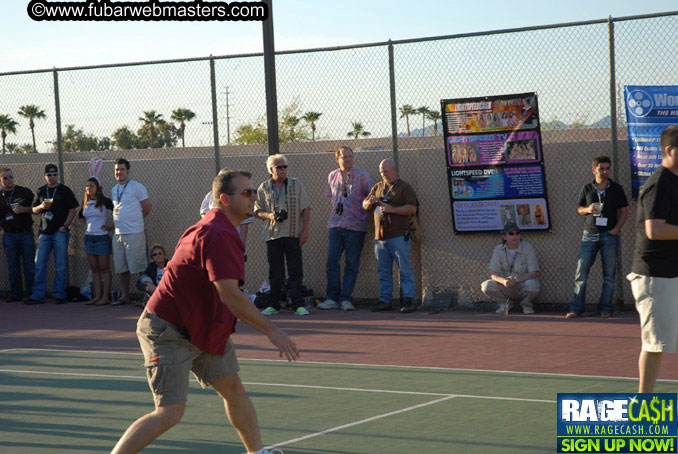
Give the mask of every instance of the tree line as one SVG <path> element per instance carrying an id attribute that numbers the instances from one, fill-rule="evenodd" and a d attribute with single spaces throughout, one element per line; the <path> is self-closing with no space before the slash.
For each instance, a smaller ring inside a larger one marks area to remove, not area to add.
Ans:
<path id="1" fill-rule="evenodd" d="M 185 146 L 185 138 L 186 124 L 195 118 L 197 114 L 186 108 L 179 108 L 172 111 L 170 119 L 175 123 L 167 122 L 160 113 L 154 110 L 144 111 L 139 120 L 143 125 L 135 132 L 125 125 L 113 132 L 112 137 L 98 137 L 92 134 L 88 134 L 72 125 L 67 125 L 62 137 L 62 149 L 66 152 L 93 151 L 116 149 L 123 150 L 149 148 L 174 147 L 181 138 L 182 146 Z M 32 144 L 19 145 L 14 143 L 5 143 L 9 134 L 16 134 L 20 124 L 8 114 L 0 114 L 0 135 L 2 142 L 2 154 L 11 153 L 37 153 L 37 148 L 35 138 L 35 119 L 46 119 L 46 113 L 36 105 L 26 105 L 19 108 L 18 115 L 28 119 L 32 137 Z M 56 152 L 56 141 L 54 139 L 51 151 Z"/>
<path id="2" fill-rule="evenodd" d="M 97 151 L 116 149 L 121 150 L 174 147 L 180 139 L 184 148 L 187 123 L 197 117 L 194 112 L 186 108 L 178 108 L 172 111 L 169 122 L 155 110 L 144 111 L 142 116 L 138 118 L 142 125 L 135 131 L 127 126 L 120 127 L 112 133 L 111 137 L 99 137 L 89 134 L 69 123 L 62 134 L 62 150 L 66 152 Z M 317 141 L 317 124 L 323 113 L 315 111 L 302 112 L 297 99 L 280 112 L 279 131 L 279 142 Z M 26 105 L 20 107 L 17 114 L 28 120 L 28 125 L 31 131 L 32 144 L 19 145 L 15 143 L 5 143 L 9 134 L 16 134 L 19 123 L 7 114 L 0 114 L 0 136 L 2 140 L 2 153 L 37 153 L 35 138 L 35 120 L 42 120 L 46 118 L 45 112 L 36 105 Z M 264 144 L 268 142 L 268 134 L 265 114 L 253 122 L 239 126 L 235 131 L 234 143 L 239 144 Z M 422 121 L 422 135 L 425 135 L 426 120 L 433 122 L 434 133 L 437 137 L 440 112 L 424 107 L 415 108 L 408 103 L 399 108 L 401 118 L 406 118 L 407 136 L 411 136 L 410 116 L 421 115 Z M 351 130 L 346 133 L 346 137 L 357 139 L 372 135 L 361 121 L 351 121 Z M 53 140 L 51 151 L 57 152 L 56 140 Z M 330 138 L 321 135 L 321 139 Z"/>

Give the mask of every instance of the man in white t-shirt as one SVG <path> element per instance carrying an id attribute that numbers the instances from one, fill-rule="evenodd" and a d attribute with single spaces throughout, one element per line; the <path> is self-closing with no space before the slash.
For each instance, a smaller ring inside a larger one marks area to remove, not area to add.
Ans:
<path id="1" fill-rule="evenodd" d="M 245 263 L 247 260 L 247 237 L 248 233 L 249 225 L 254 222 L 254 217 L 250 217 L 245 220 L 238 226 L 236 228 L 240 236 L 242 241 L 245 246 Z M 212 190 L 206 194 L 201 204 L 200 211 L 200 216 L 203 217 L 211 210 L 214 208 L 213 199 L 213 195 Z"/>
<path id="2" fill-rule="evenodd" d="M 111 191 L 111 197 L 114 205 L 113 214 L 115 229 L 113 240 L 113 256 L 116 273 L 120 275 L 121 285 L 121 298 L 111 305 L 122 305 L 129 304 L 129 286 L 131 274 L 138 274 L 145 270 L 147 263 L 144 218 L 151 212 L 151 203 L 146 188 L 140 183 L 130 179 L 130 164 L 125 158 L 118 158 L 115 163 L 115 177 L 118 183 Z"/>

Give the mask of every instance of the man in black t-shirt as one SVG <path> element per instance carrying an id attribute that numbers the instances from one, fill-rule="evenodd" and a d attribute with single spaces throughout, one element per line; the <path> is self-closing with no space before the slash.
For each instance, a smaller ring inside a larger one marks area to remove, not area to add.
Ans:
<path id="1" fill-rule="evenodd" d="M 617 183 L 609 179 L 611 167 L 611 160 L 606 156 L 597 156 L 593 161 L 592 171 L 595 177 L 594 181 L 585 185 L 581 191 L 579 199 L 577 213 L 585 217 L 585 226 L 582 238 L 575 276 L 574 291 L 574 297 L 570 304 L 566 318 L 575 318 L 582 315 L 585 309 L 586 286 L 590 269 L 595 260 L 600 251 L 603 271 L 603 285 L 598 307 L 601 318 L 608 318 L 613 314 L 612 299 L 614 291 L 616 265 L 618 248 L 618 235 L 628 215 L 628 202 L 623 188 Z"/>
<path id="2" fill-rule="evenodd" d="M 48 183 L 37 190 L 37 197 L 33 204 L 33 214 L 41 214 L 40 232 L 35 263 L 35 275 L 31 297 L 24 304 L 44 304 L 46 289 L 46 275 L 47 265 L 53 248 L 54 251 L 55 273 L 52 295 L 58 305 L 66 302 L 65 288 L 67 277 L 68 244 L 70 239 L 69 227 L 74 220 L 76 209 L 79 205 L 71 189 L 64 185 L 58 183 L 58 167 L 52 163 L 45 166 L 44 178 Z"/>
<path id="3" fill-rule="evenodd" d="M 662 164 L 654 174 L 645 182 L 639 193 L 637 236 L 636 247 L 631 273 L 626 277 L 630 281 L 640 318 L 642 342 L 642 348 L 639 359 L 639 393 L 653 393 L 663 352 L 674 353 L 678 350 L 678 124 L 667 128 L 662 132 L 660 143 L 662 154 Z"/>
<path id="4" fill-rule="evenodd" d="M 5 299 L 8 303 L 20 301 L 24 295 L 30 296 L 34 277 L 35 242 L 33 232 L 32 210 L 31 206 L 35 196 L 30 189 L 16 185 L 11 168 L 3 167 L 0 172 L 2 192 L 0 196 L 0 224 L 4 232 L 2 241 L 7 260 L 10 285 L 10 295 Z M 22 260 L 23 262 L 23 286 L 22 281 Z"/>

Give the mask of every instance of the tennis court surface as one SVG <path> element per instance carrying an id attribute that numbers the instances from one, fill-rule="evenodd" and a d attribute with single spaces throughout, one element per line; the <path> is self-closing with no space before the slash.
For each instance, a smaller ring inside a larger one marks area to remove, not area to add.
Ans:
<path id="1" fill-rule="evenodd" d="M 351 313 L 318 311 L 305 319 L 284 314 L 275 320 L 295 338 L 302 351 L 304 361 L 292 365 L 279 360 L 264 338 L 241 325 L 234 338 L 241 363 L 241 376 L 257 410 L 265 444 L 292 453 L 547 453 L 555 451 L 555 413 L 557 392 L 629 392 L 637 388 L 636 360 L 639 348 L 637 318 L 632 313 L 605 321 L 593 318 L 567 322 L 560 314 L 498 318 L 494 314 L 458 313 L 373 314 L 363 309 Z M 132 308 L 98 308 L 75 305 L 31 307 L 4 304 L 0 338 L 0 399 L 2 403 L 0 446 L 2 453 L 71 453 L 108 452 L 129 424 L 153 406 L 133 331 L 139 311 Z M 146 448 L 145 453 L 244 453 L 213 389 L 203 390 L 192 381 L 186 414 L 181 423 Z M 676 377 L 675 359 L 669 356 L 663 365 L 662 378 Z M 658 384 L 657 392 L 675 392 L 676 383 L 667 379 Z"/>

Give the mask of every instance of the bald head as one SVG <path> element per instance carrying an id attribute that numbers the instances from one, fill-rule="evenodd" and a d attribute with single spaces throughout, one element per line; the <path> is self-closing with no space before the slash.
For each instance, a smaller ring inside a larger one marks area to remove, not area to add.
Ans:
<path id="1" fill-rule="evenodd" d="M 394 183 L 397 179 L 397 170 L 395 164 L 393 160 L 388 158 L 381 161 L 379 165 L 379 171 L 384 181 L 388 183 Z"/>

